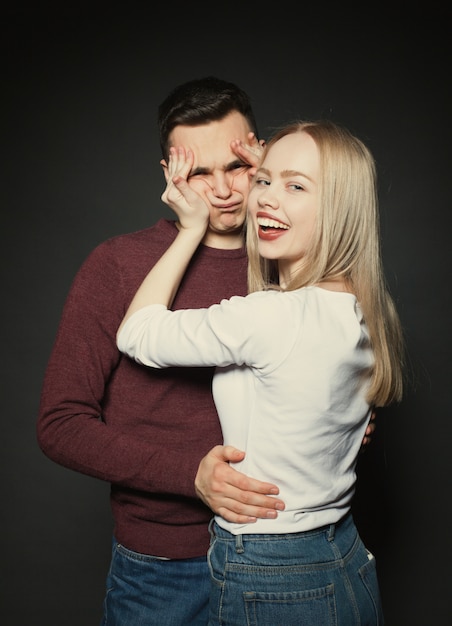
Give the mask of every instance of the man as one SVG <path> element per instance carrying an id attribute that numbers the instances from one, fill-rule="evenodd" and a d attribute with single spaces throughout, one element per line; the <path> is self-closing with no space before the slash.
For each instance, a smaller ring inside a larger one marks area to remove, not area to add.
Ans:
<path id="1" fill-rule="evenodd" d="M 61 465 L 110 482 L 114 530 L 112 563 L 107 582 L 103 624 L 207 625 L 209 578 L 206 560 L 211 512 L 196 496 L 194 481 L 201 459 L 206 456 L 197 480 L 199 493 L 217 512 L 231 516 L 273 516 L 282 502 L 265 494 L 277 493 L 277 487 L 245 478 L 226 464 L 241 457 L 236 451 L 215 446 L 223 441 L 211 393 L 211 369 L 175 369 L 163 373 L 136 365 L 119 353 L 116 347 L 116 331 L 128 305 L 143 278 L 176 236 L 176 223 L 161 219 L 153 228 L 111 239 L 101 244 L 89 256 L 75 278 L 66 302 L 44 381 L 37 431 L 39 444 L 46 455 Z M 206 306 L 225 297 L 246 293 L 246 258 L 242 237 L 249 183 L 249 170 L 260 154 L 255 121 L 247 95 L 235 85 L 211 77 L 177 87 L 159 107 L 159 126 L 165 172 L 169 145 L 188 145 L 195 153 L 195 166 L 189 181 L 210 205 L 211 216 L 209 230 L 174 302 L 174 308 Z M 238 140 L 236 149 L 240 157 L 230 148 L 233 141 Z"/>
<path id="2" fill-rule="evenodd" d="M 227 465 L 242 458 L 241 451 L 221 446 L 222 436 L 211 393 L 212 370 L 201 368 L 176 368 L 162 372 L 142 367 L 120 354 L 116 346 L 116 331 L 133 296 L 148 271 L 168 247 L 178 231 L 175 221 L 161 220 L 151 228 L 111 239 L 99 245 L 82 265 L 71 287 L 46 373 L 37 428 L 39 444 L 46 455 L 62 465 L 111 483 L 111 502 L 114 521 L 113 551 L 104 604 L 103 626 L 150 624 L 161 626 L 207 625 L 210 579 L 206 559 L 209 542 L 208 526 L 212 510 L 231 521 L 246 521 L 251 517 L 274 517 L 284 505 L 277 497 L 277 486 L 250 479 Z M 194 165 L 188 183 L 202 195 L 210 209 L 209 229 L 174 300 L 173 309 L 207 306 L 233 295 L 246 293 L 246 257 L 242 236 L 251 169 L 257 164 L 261 150 L 249 97 L 234 84 L 210 77 L 179 85 L 160 105 L 158 119 L 165 177 L 170 146 L 187 146 L 194 152 Z"/>

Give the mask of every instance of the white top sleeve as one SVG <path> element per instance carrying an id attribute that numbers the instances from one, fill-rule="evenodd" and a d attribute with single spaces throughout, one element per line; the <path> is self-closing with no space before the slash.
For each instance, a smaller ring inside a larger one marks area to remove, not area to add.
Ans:
<path id="1" fill-rule="evenodd" d="M 118 348 L 140 363 L 151 367 L 162 368 L 173 366 L 211 366 L 246 365 L 262 369 L 275 367 L 292 346 L 293 336 L 287 334 L 285 322 L 276 320 L 276 311 L 281 321 L 285 308 L 292 319 L 291 309 L 278 292 L 258 292 L 244 297 L 236 296 L 208 308 L 171 311 L 161 304 L 149 305 L 134 313 L 127 321 L 118 336 Z M 277 311 L 273 309 L 273 304 L 278 304 Z M 292 332 L 296 331 L 292 324 Z"/>

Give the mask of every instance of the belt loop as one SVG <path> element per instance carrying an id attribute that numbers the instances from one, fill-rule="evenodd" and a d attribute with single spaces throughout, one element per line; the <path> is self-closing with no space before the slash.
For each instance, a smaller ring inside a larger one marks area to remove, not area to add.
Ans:
<path id="1" fill-rule="evenodd" d="M 211 541 L 213 540 L 215 536 L 214 527 L 215 518 L 213 516 L 210 521 L 208 526 L 208 530 L 210 535 Z"/>
<path id="2" fill-rule="evenodd" d="M 327 532 L 327 538 L 329 542 L 334 541 L 335 535 L 336 524 L 330 524 L 330 525 Z"/>
<path id="3" fill-rule="evenodd" d="M 240 534 L 235 536 L 235 549 L 237 554 L 239 554 L 244 553 L 243 538 L 244 537 Z"/>

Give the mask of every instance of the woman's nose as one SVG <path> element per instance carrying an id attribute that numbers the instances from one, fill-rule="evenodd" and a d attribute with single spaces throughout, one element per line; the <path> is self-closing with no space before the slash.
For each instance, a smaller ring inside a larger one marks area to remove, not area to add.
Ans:
<path id="1" fill-rule="evenodd" d="M 271 191 L 270 187 L 266 187 L 258 197 L 258 202 L 261 207 L 267 207 L 273 209 L 277 209 L 279 205 L 279 202 L 275 194 Z"/>

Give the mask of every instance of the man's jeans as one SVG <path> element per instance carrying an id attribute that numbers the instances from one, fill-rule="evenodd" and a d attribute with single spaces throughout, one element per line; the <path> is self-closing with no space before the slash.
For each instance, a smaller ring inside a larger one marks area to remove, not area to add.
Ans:
<path id="1" fill-rule="evenodd" d="M 107 579 L 107 588 L 104 604 L 104 615 L 100 626 L 207 626 L 210 580 L 206 557 L 181 560 L 170 560 L 136 553 L 118 544 L 114 539 L 110 570 Z"/>

